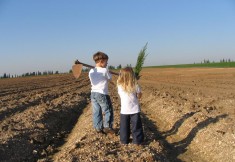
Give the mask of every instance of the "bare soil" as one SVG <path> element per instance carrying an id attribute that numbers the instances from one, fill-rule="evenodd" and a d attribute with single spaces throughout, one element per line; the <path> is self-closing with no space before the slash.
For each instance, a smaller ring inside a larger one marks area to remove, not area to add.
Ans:
<path id="1" fill-rule="evenodd" d="M 86 73 L 82 74 L 80 78 L 75 80 L 71 74 L 56 75 L 35 77 L 3 79 L 0 80 L 0 161 L 219 161 L 235 161 L 235 72 L 234 68 L 227 69 L 206 68 L 170 69 L 149 69 L 147 68 L 142 70 L 141 77 L 139 82 L 142 88 L 143 94 L 141 101 L 142 118 L 145 136 L 145 143 L 141 146 L 137 146 L 133 144 L 124 145 L 120 145 L 118 132 L 119 128 L 119 123 L 120 101 L 115 87 L 116 77 L 113 78 L 113 82 L 109 86 L 110 94 L 114 109 L 114 127 L 117 133 L 114 135 L 97 134 L 92 127 L 92 113 L 90 101 L 90 83 Z"/>

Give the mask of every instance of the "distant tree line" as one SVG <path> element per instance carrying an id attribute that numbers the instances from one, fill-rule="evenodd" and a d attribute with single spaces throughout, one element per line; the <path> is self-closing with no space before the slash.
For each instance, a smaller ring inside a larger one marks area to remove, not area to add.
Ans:
<path id="1" fill-rule="evenodd" d="M 41 72 L 40 71 L 36 72 L 30 72 L 24 73 L 21 75 L 15 75 L 17 74 L 13 75 L 5 73 L 1 76 L 0 75 L 0 79 L 9 78 L 15 78 L 22 77 L 37 76 L 48 75 L 59 74 L 59 71 L 54 71 L 56 72 L 50 71 L 45 71 Z"/>
<path id="2" fill-rule="evenodd" d="M 220 60 L 220 64 L 221 63 L 233 62 L 233 59 L 232 61 L 229 57 L 229 59 L 224 59 L 224 58 Z M 215 63 L 215 61 L 213 61 L 211 62 L 208 58 L 207 60 L 205 59 L 200 63 L 204 64 L 202 63 L 206 64 L 211 63 Z"/>
<path id="3" fill-rule="evenodd" d="M 230 59 L 223 59 L 221 60 L 219 61 L 221 62 L 234 62 Z"/>
<path id="4" fill-rule="evenodd" d="M 120 63 L 119 65 L 115 67 L 115 66 L 110 65 L 109 67 L 108 65 L 108 69 L 112 69 L 110 70 L 117 69 L 121 69 L 122 67 L 122 65 Z M 132 65 L 128 65 L 126 66 L 130 66 Z"/>

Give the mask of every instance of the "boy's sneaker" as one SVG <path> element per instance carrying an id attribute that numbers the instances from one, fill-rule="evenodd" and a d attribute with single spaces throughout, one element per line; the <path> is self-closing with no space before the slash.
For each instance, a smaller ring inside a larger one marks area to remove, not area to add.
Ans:
<path id="1" fill-rule="evenodd" d="M 111 128 L 104 128 L 103 131 L 107 134 L 115 134 L 115 130 Z"/>
<path id="2" fill-rule="evenodd" d="M 99 129 L 96 129 L 96 132 L 100 134 L 104 134 L 104 131 L 101 129 L 97 130 Z"/>

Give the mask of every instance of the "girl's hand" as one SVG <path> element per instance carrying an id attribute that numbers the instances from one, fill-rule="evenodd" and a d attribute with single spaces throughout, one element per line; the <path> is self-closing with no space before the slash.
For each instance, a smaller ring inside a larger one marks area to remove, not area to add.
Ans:
<path id="1" fill-rule="evenodd" d="M 140 92 L 141 93 L 137 93 L 137 97 L 139 100 L 142 96 L 142 93 Z"/>

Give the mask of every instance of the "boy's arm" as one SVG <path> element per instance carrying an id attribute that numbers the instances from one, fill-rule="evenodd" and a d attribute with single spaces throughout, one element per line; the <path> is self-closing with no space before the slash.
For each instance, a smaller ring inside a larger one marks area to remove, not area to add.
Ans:
<path id="1" fill-rule="evenodd" d="M 75 64 L 81 64 L 86 67 L 91 68 L 95 68 L 95 67 L 81 62 L 77 60 L 76 59 Z M 119 75 L 120 74 L 112 71 L 109 71 L 110 73 L 115 75 Z"/>

